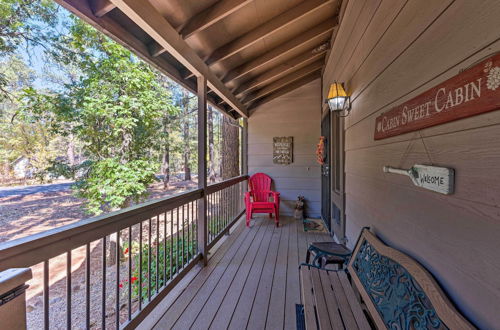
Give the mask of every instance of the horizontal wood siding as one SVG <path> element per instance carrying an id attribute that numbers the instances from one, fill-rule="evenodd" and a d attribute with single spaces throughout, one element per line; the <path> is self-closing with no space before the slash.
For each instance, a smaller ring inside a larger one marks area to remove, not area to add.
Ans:
<path id="1" fill-rule="evenodd" d="M 319 79 L 257 108 L 248 121 L 249 128 L 248 133 L 248 163 L 250 175 L 259 172 L 263 172 L 271 176 L 274 181 L 274 188 L 281 193 L 281 214 L 289 215 L 293 214 L 293 209 L 297 195 L 305 195 L 307 207 L 306 211 L 308 216 L 320 217 L 320 167 L 316 160 L 315 152 L 320 134 L 320 114 L 321 102 L 320 98 L 321 90 Z M 273 164 L 272 154 L 273 150 L 272 142 L 274 137 L 282 136 L 293 136 L 293 163 L 289 165 L 283 165 Z"/>
<path id="2" fill-rule="evenodd" d="M 497 328 L 500 323 L 500 259 L 499 255 L 500 241 L 500 111 L 493 112 L 377 141 L 373 139 L 376 116 L 414 97 L 500 50 L 500 2 L 496 0 L 469 1 L 465 0 L 427 1 L 423 6 L 421 0 L 388 0 L 381 1 L 349 0 L 325 69 L 323 79 L 323 96 L 333 80 L 343 81 L 352 95 L 352 112 L 346 119 L 346 210 L 348 243 L 352 248 L 363 226 L 368 226 L 389 245 L 407 253 L 419 261 L 434 275 L 461 312 L 480 328 Z M 455 192 L 452 196 L 445 196 L 415 187 L 407 177 L 382 172 L 383 165 L 408 168 L 417 163 L 430 164 L 455 168 L 456 173 Z"/>

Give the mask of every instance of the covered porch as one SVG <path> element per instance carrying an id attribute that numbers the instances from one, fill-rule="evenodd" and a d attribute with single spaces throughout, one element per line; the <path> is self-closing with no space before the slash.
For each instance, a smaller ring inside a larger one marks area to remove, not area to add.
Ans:
<path id="1" fill-rule="evenodd" d="M 33 269 L 17 275 L 15 290 L 27 283 L 38 290 L 41 328 L 134 329 L 296 329 L 296 304 L 303 304 L 299 268 L 312 241 L 336 241 L 354 250 L 361 228 L 368 227 L 386 244 L 405 253 L 425 268 L 457 310 L 479 328 L 496 328 L 500 322 L 500 295 L 498 245 L 500 229 L 499 133 L 500 113 L 498 73 L 500 44 L 499 1 L 446 0 L 424 3 L 419 0 L 211 0 L 207 1 L 163 0 L 55 0 L 59 4 L 127 48 L 197 96 L 198 164 L 198 189 L 157 200 L 0 245 L 0 272 L 20 267 Z M 240 176 L 218 183 L 207 183 L 207 104 L 215 107 L 233 119 L 242 119 Z M 437 120 L 399 131 L 394 118 L 389 126 L 383 117 L 395 109 L 417 109 L 422 119 L 427 115 L 419 101 L 435 89 L 447 98 L 434 101 L 439 111 L 464 104 L 465 93 L 459 103 L 458 82 L 477 91 L 466 98 L 487 101 Z M 244 199 L 250 175 L 263 172 L 273 178 L 273 190 L 281 192 L 281 216 L 279 228 L 266 216 L 256 216 L 246 228 Z M 408 179 L 417 164 L 455 170 L 452 193 L 442 194 Z M 295 199 L 305 195 L 307 216 L 323 219 L 327 233 L 304 232 L 302 222 L 293 218 Z M 349 97 L 349 108 L 331 110 L 326 102 L 331 84 L 342 83 Z M 287 164 L 275 161 L 273 138 L 293 137 L 293 153 Z M 12 310 L 13 319 L 25 329 L 25 296 Z M 64 299 L 51 300 L 51 286 L 57 284 L 66 289 Z M 466 72 L 477 74 L 478 88 L 462 81 Z M 51 269 L 51 259 L 63 259 L 62 267 Z M 451 80 L 455 85 L 452 93 L 442 87 Z M 392 175 L 388 168 L 400 169 L 405 176 Z M 59 274 L 55 283 L 48 280 L 53 273 Z"/>
<path id="2" fill-rule="evenodd" d="M 294 329 L 296 325 L 296 304 L 300 304 L 299 264 L 305 262 L 305 252 L 310 242 L 318 241 L 330 241 L 331 237 L 325 233 L 304 232 L 302 222 L 290 217 L 282 217 L 280 228 L 274 227 L 274 222 L 266 217 L 257 216 L 251 227 L 246 229 L 243 219 L 236 224 L 234 230 L 210 257 L 208 265 L 187 280 L 159 305 L 149 320 L 145 320 L 142 326 L 155 329 L 246 329 Z"/>

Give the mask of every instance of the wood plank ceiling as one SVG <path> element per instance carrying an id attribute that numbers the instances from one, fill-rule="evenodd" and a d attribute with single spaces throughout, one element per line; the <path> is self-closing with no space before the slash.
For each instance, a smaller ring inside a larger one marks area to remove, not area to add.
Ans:
<path id="1" fill-rule="evenodd" d="M 256 107 L 320 77 L 337 23 L 342 0 L 128 0 L 55 0 L 60 4 L 133 51 L 139 56 L 191 91 L 196 92 L 196 75 L 206 75 L 209 88 L 208 102 L 234 117 L 248 116 L 249 111 Z"/>

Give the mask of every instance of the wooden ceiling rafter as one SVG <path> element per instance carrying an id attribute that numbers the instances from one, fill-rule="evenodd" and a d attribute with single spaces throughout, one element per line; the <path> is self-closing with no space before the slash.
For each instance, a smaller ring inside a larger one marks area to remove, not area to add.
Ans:
<path id="1" fill-rule="evenodd" d="M 189 20 L 181 30 L 180 33 L 185 40 L 194 34 L 206 29 L 211 26 L 243 7 L 254 1 L 252 0 L 220 0 L 212 6 L 208 8 L 197 14 Z"/>
<path id="2" fill-rule="evenodd" d="M 318 70 L 301 78 L 290 83 L 290 84 L 286 85 L 272 93 L 252 103 L 248 108 L 251 116 L 254 114 L 258 107 L 271 101 L 292 91 L 300 87 L 317 79 L 321 78 L 321 72 L 322 71 Z"/>
<path id="3" fill-rule="evenodd" d="M 185 7 L 186 12 L 196 13 L 175 27 L 166 18 L 173 9 L 165 12 L 165 5 L 176 2 L 172 0 L 160 0 L 165 2 L 161 8 L 153 5 L 151 0 L 55 0 L 80 16 L 110 36 L 192 92 L 196 90 L 196 81 L 191 77 L 203 75 L 207 78 L 207 101 L 231 117 L 248 116 L 248 109 L 265 103 L 284 91 L 306 80 L 323 68 L 330 41 L 338 25 L 339 10 L 333 10 L 331 4 L 342 0 L 304 0 L 288 10 L 284 11 L 242 35 L 234 35 L 231 41 L 213 50 L 210 55 L 203 60 L 199 55 L 200 49 L 187 43 L 186 39 L 212 26 L 230 16 L 229 23 L 239 16 L 239 10 L 257 0 L 219 0 L 207 8 L 200 10 L 202 6 Z M 264 53 L 253 58 L 245 51 L 251 47 L 276 36 L 282 36 L 285 41 L 271 49 L 266 47 Z M 233 63 L 231 68 L 212 70 L 212 65 L 241 53 L 240 63 Z M 322 22 L 311 28 L 304 29 L 311 24 L 317 16 L 321 17 Z M 324 19 L 324 10 L 332 11 L 330 18 Z M 297 33 L 297 26 L 304 25 L 302 33 Z M 211 41 L 210 36 L 201 33 L 199 36 Z M 159 56 L 167 51 L 169 56 Z M 285 32 L 292 27 L 294 32 Z"/>
<path id="4" fill-rule="evenodd" d="M 199 32 L 206 29 L 233 13 L 254 0 L 220 0 L 212 6 L 195 15 L 181 28 L 179 33 L 184 40 Z M 164 53 L 166 49 L 156 42 L 152 42 L 149 46 L 151 55 L 156 57 Z M 193 77 L 195 75 L 189 72 L 185 79 Z"/>
<path id="5" fill-rule="evenodd" d="M 92 10 L 95 16 L 100 18 L 101 17 L 102 17 L 112 10 L 117 7 L 110 1 L 108 0 L 90 0 L 89 2 Z"/>
<path id="6" fill-rule="evenodd" d="M 265 23 L 237 38 L 225 45 L 215 50 L 205 61 L 210 66 L 234 55 L 251 46 L 276 32 L 286 28 L 306 16 L 316 11 L 320 10 L 333 1 L 334 0 L 308 0 L 302 2 L 296 6 L 272 18 Z"/>
<path id="7" fill-rule="evenodd" d="M 170 24 L 148 0 L 112 0 L 116 7 L 126 15 L 153 39 L 165 49 L 190 71 L 206 77 L 208 86 L 218 94 L 229 106 L 237 111 L 241 116 L 248 117 L 248 113 L 245 106 L 239 101 L 219 79 L 208 67 L 205 63 Z"/>
<path id="8" fill-rule="evenodd" d="M 265 85 L 271 82 L 277 78 L 288 74 L 316 60 L 324 58 L 328 48 L 321 46 L 310 49 L 293 58 L 270 69 L 249 81 L 242 84 L 237 88 L 235 89 L 234 94 L 238 97 L 247 94 L 252 91 L 263 85 Z"/>
<path id="9" fill-rule="evenodd" d="M 337 18 L 332 19 L 328 19 L 299 35 L 281 44 L 260 56 L 254 59 L 242 64 L 228 72 L 222 80 L 225 85 L 248 74 L 268 64 L 276 61 L 288 55 L 292 52 L 307 44 L 311 44 L 313 46 L 318 46 L 319 41 L 323 42 L 332 32 L 338 24 Z"/>
<path id="10" fill-rule="evenodd" d="M 316 71 L 320 71 L 324 64 L 324 60 L 320 59 L 285 76 L 277 80 L 249 95 L 241 101 L 245 104 L 251 103 L 258 99 L 262 98 L 267 95 L 309 74 Z"/>

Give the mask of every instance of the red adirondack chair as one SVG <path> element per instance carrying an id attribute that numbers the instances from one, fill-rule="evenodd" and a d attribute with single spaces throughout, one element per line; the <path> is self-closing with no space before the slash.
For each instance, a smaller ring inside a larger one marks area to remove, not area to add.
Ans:
<path id="1" fill-rule="evenodd" d="M 246 215 L 246 225 L 249 226 L 253 213 L 269 213 L 270 217 L 275 213 L 275 221 L 277 228 L 279 225 L 279 217 L 280 193 L 278 192 L 271 191 L 271 185 L 272 179 L 267 175 L 263 173 L 256 173 L 249 178 L 249 192 L 245 193 Z"/>

